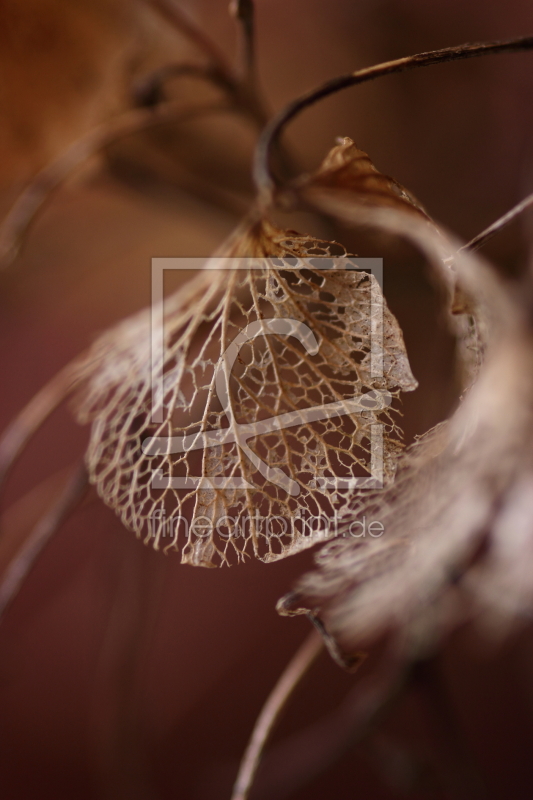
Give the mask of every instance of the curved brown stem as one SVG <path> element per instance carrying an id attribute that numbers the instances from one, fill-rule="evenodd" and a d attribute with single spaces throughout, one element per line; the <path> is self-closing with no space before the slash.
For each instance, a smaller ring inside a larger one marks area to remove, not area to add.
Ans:
<path id="1" fill-rule="evenodd" d="M 242 82 L 251 87 L 255 84 L 256 76 L 255 49 L 255 9 L 254 0 L 234 0 L 231 5 L 230 8 L 236 19 L 240 22 L 241 34 L 241 62 Z"/>
<path id="2" fill-rule="evenodd" d="M 12 560 L 0 581 L 0 619 L 14 598 L 44 547 L 76 507 L 83 497 L 89 485 L 87 473 L 84 465 L 80 465 L 74 472 L 69 479 L 65 487 L 51 507 L 40 519 L 20 550 Z"/>
<path id="3" fill-rule="evenodd" d="M 310 91 L 293 101 L 277 114 L 265 128 L 257 146 L 254 162 L 254 179 L 263 204 L 269 204 L 278 186 L 271 169 L 271 152 L 285 126 L 302 111 L 324 98 L 341 90 L 387 75 L 442 63 L 510 51 L 528 50 L 533 48 L 533 36 L 498 42 L 489 42 L 477 44 L 468 44 L 431 51 L 386 62 L 335 78 Z"/>
<path id="4" fill-rule="evenodd" d="M 170 121 L 180 122 L 187 121 L 203 114 L 228 111 L 228 104 L 214 105 L 184 109 L 180 103 L 173 101 L 153 108 L 132 110 L 111 121 L 99 126 L 74 143 L 54 161 L 41 170 L 27 188 L 21 194 L 5 218 L 0 228 L 0 263 L 11 263 L 18 252 L 21 242 L 31 223 L 46 200 L 82 164 L 107 146 L 124 137 Z"/>
<path id="5" fill-rule="evenodd" d="M 258 780 L 255 795 L 260 800 L 274 797 L 278 800 L 290 797 L 332 766 L 349 749 L 371 735 L 382 720 L 391 710 L 408 684 L 411 672 L 410 663 L 392 654 L 387 654 L 382 664 L 356 684 L 337 708 L 324 717 L 288 737 L 267 753 L 262 778 Z"/>
<path id="6" fill-rule="evenodd" d="M 221 80 L 218 72 L 208 65 L 181 63 L 172 63 L 164 65 L 153 72 L 137 81 L 133 88 L 132 94 L 136 106 L 151 108 L 164 102 L 163 89 L 165 82 L 171 78 L 190 77 L 214 83 L 224 90 L 230 90 L 233 94 L 233 86 L 229 87 L 226 82 Z"/>
<path id="7" fill-rule="evenodd" d="M 0 438 L 0 491 L 13 465 L 29 440 L 48 417 L 65 399 L 74 388 L 77 382 L 77 378 L 71 363 L 54 376 L 30 401 L 10 424 Z"/>
<path id="8" fill-rule="evenodd" d="M 266 743 L 284 707 L 295 688 L 321 651 L 323 646 L 322 638 L 314 630 L 305 640 L 293 657 L 278 680 L 261 711 L 253 730 L 252 734 L 240 765 L 239 772 L 233 790 L 231 800 L 246 800 L 248 796 Z"/>
<path id="9" fill-rule="evenodd" d="M 252 118 L 262 127 L 267 123 L 268 115 L 257 87 L 255 64 L 254 6 L 253 0 L 235 0 L 231 7 L 241 24 L 242 36 L 242 57 L 243 65 L 241 75 L 228 64 L 224 55 L 210 37 L 188 17 L 174 0 L 145 0 L 186 37 L 207 57 L 208 63 L 206 70 L 212 80 L 222 86 L 231 96 L 237 108 Z"/>
<path id="10" fill-rule="evenodd" d="M 219 79 L 228 85 L 235 86 L 238 82 L 237 76 L 226 60 L 225 56 L 212 39 L 204 33 L 202 29 L 194 23 L 175 0 L 144 0 L 147 4 L 151 6 L 173 26 L 196 46 L 202 52 L 206 55 L 211 69 L 215 72 Z"/>

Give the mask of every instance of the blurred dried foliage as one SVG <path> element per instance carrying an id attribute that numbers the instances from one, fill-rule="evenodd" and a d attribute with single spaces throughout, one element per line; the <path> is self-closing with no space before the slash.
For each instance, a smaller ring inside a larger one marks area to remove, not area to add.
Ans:
<path id="1" fill-rule="evenodd" d="M 0 7 L 1 122 L 0 131 L 1 178 L 4 183 L 22 184 L 40 167 L 49 162 L 73 139 L 119 109 L 125 102 L 127 86 L 126 79 L 133 53 L 133 28 L 128 4 L 122 1 L 65 3 L 58 0 L 29 0 L 23 4 L 7 0 Z"/>
<path id="2" fill-rule="evenodd" d="M 451 419 L 425 434 L 401 456 L 394 485 L 383 493 L 352 500 L 343 528 L 346 534 L 351 523 L 363 515 L 383 521 L 388 536 L 378 540 L 339 539 L 317 554 L 318 571 L 303 578 L 294 594 L 281 604 L 282 612 L 299 605 L 320 616 L 330 633 L 350 651 L 390 632 L 405 646 L 407 639 L 414 655 L 423 656 L 451 626 L 472 617 L 483 623 L 484 630 L 493 635 L 505 633 L 506 626 L 520 624 L 529 616 L 532 600 L 529 558 L 532 532 L 531 493 L 531 335 L 522 304 L 509 297 L 504 318 L 498 321 L 498 334 L 477 380 Z M 481 270 L 478 278 L 501 295 L 508 291 Z M 501 297 L 495 299 L 501 314 Z"/>
<path id="3" fill-rule="evenodd" d="M 532 281 L 529 269 L 513 284 L 473 251 L 529 207 L 530 198 L 466 246 L 435 221 L 409 190 L 380 171 L 350 137 L 340 138 L 317 169 L 290 179 L 300 154 L 278 143 L 287 123 L 302 110 L 348 86 L 382 75 L 491 52 L 532 49 L 533 38 L 452 48 L 405 58 L 333 80 L 289 105 L 269 122 L 256 71 L 254 3 L 237 1 L 232 7 L 239 29 L 241 63 L 235 68 L 201 25 L 174 0 L 26 1 L 5 0 L 0 6 L 0 191 L 6 214 L 0 236 L 2 257 L 13 259 L 39 211 L 48 210 L 50 195 L 94 156 L 105 156 L 107 180 L 183 214 L 179 235 L 164 242 L 186 241 L 187 214 L 199 213 L 195 252 L 218 259 L 215 272 L 208 266 L 166 298 L 156 325 L 164 346 L 152 365 L 150 335 L 154 312 L 135 294 L 134 314 L 111 326 L 42 389 L 9 426 L 0 443 L 0 477 L 3 482 L 35 432 L 65 399 L 71 398 L 76 421 L 92 426 L 84 464 L 65 480 L 63 471 L 27 495 L 11 510 L 1 544 L 0 615 L 13 599 L 45 546 L 85 494 L 88 480 L 125 526 L 156 550 L 181 551 L 181 563 L 209 567 L 243 561 L 250 553 L 266 563 L 280 560 L 315 545 L 316 539 L 285 523 L 303 514 L 341 519 L 322 539 L 336 537 L 315 552 L 316 564 L 277 605 L 281 614 L 305 614 L 316 626 L 337 663 L 360 666 L 362 651 L 378 655 L 346 710 L 339 740 L 362 737 L 398 691 L 410 666 L 431 658 L 453 631 L 469 622 L 495 642 L 524 625 L 533 612 L 533 398 Z M 453 413 L 405 448 L 400 425 L 401 393 L 417 389 L 400 324 L 373 274 L 353 269 L 359 237 L 405 254 L 405 242 L 420 259 L 449 336 L 453 336 L 461 396 Z M 312 639 L 288 667 L 258 723 L 233 796 L 247 798 L 264 745 L 282 705 L 320 649 Z M 342 470 L 344 479 L 367 477 L 370 439 L 380 428 L 385 487 L 323 489 Z M 352 534 L 361 519 L 379 520 L 385 531 L 380 538 Z M 149 637 L 127 615 L 131 649 Z M 123 736 L 131 711 L 127 701 L 117 711 L 117 730 Z M 160 377 L 162 390 L 155 400 L 163 419 L 153 422 L 153 375 Z M 125 737 L 116 748 L 136 776 L 135 753 L 126 756 Z M 255 199 L 249 175 L 252 146 L 260 133 L 255 159 Z M 281 529 L 256 528 L 257 517 L 285 522 Z M 194 537 L 194 522 L 209 520 L 210 535 Z M 297 759 L 286 780 L 306 781 Z M 181 518 L 191 525 L 191 536 L 181 547 Z M 306 415 L 313 407 L 333 409 L 321 419 Z M 292 215 L 303 234 L 277 222 Z M 251 259 L 246 269 L 232 269 L 234 259 Z M 86 186 L 97 185 L 103 174 L 94 169 Z M 240 537 L 216 522 L 230 518 Z M 117 620 L 128 602 L 126 596 L 117 599 Z M 124 797 L 143 783 L 132 778 Z M 56 501 L 43 513 L 43 496 Z M 153 485 L 154 470 L 167 484 Z M 291 425 L 270 424 L 279 416 Z"/>

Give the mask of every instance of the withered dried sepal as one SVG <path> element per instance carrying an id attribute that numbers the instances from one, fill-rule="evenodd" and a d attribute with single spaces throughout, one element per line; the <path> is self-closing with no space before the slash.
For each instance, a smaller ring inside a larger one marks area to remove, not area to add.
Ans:
<path id="1" fill-rule="evenodd" d="M 401 456 L 394 485 L 367 498 L 353 497 L 345 510 L 341 537 L 318 552 L 316 570 L 301 578 L 293 593 L 279 603 L 281 613 L 312 613 L 318 615 L 331 637 L 348 653 L 370 644 L 387 633 L 408 640 L 417 655 L 434 645 L 444 633 L 466 619 L 477 619 L 492 634 L 505 632 L 533 610 L 533 450 L 533 332 L 522 309 L 502 284 L 492 287 L 508 299 L 508 316 L 500 320 L 499 335 L 493 342 L 478 380 L 451 419 L 427 434 Z M 358 520 L 378 521 L 384 529 L 382 536 L 361 538 Z M 495 305 L 501 312 L 501 298 L 494 297 Z"/>
<path id="2" fill-rule="evenodd" d="M 486 314 L 483 293 L 477 295 L 471 291 L 463 273 L 470 263 L 469 254 L 461 248 L 461 243 L 432 220 L 417 200 L 395 180 L 379 173 L 366 153 L 362 152 L 348 137 L 341 144 L 332 150 L 316 173 L 296 182 L 294 188 L 298 202 L 345 225 L 373 228 L 394 237 L 407 240 L 423 253 L 431 266 L 430 273 L 444 292 L 449 327 L 458 340 L 458 355 L 464 389 L 472 385 L 479 371 L 487 344 L 489 321 Z"/>
<path id="3" fill-rule="evenodd" d="M 314 192 L 332 192 L 337 195 L 341 194 L 347 202 L 379 207 L 393 207 L 408 213 L 413 213 L 425 221 L 434 225 L 422 205 L 409 191 L 393 178 L 382 173 L 376 168 L 368 154 L 360 149 L 350 137 L 338 138 L 338 144 L 331 149 L 315 173 L 296 182 L 296 186 L 300 194 L 311 200 Z"/>
<path id="4" fill-rule="evenodd" d="M 142 440 L 200 435 L 226 428 L 227 409 L 222 408 L 216 390 L 216 369 L 233 339 L 255 322 L 277 319 L 310 326 L 317 343 L 316 352 L 309 352 L 285 333 L 259 336 L 249 340 L 229 378 L 233 422 L 244 425 L 330 403 L 342 403 L 365 392 L 410 390 L 417 386 L 408 364 L 400 328 L 384 302 L 380 288 L 371 274 L 353 269 L 317 269 L 317 258 L 336 256 L 345 267 L 351 259 L 341 245 L 278 229 L 265 219 L 255 219 L 230 239 L 222 254 L 230 267 L 234 258 L 250 257 L 256 263 L 248 269 L 204 271 L 165 302 L 164 349 L 157 366 L 163 381 L 163 421 L 152 423 L 148 311 L 142 313 L 101 337 L 80 367 L 85 377 L 77 413 L 79 421 L 93 423 L 87 459 L 90 475 L 104 501 L 116 510 L 125 524 L 157 548 L 182 549 L 182 560 L 193 565 L 210 566 L 228 562 L 232 551 L 240 560 L 249 545 L 256 556 L 266 561 L 285 557 L 313 544 L 315 540 L 292 523 L 298 511 L 320 518 L 343 502 L 343 491 L 325 492 L 315 480 L 334 476 L 340 465 L 347 476 L 365 473 L 371 426 L 379 420 L 385 425 L 384 478 L 391 478 L 401 443 L 398 427 L 389 409 L 346 414 L 317 421 L 306 421 L 250 437 L 248 452 L 234 442 L 176 454 L 161 452 L 154 458 L 142 452 Z M 370 318 L 377 303 L 382 314 L 383 376 L 372 375 Z M 170 479 L 168 487 L 154 492 L 152 480 L 156 470 L 169 479 L 201 477 L 206 485 L 176 490 Z M 180 524 L 185 518 L 192 527 L 199 518 L 210 533 L 186 538 Z M 275 486 L 256 464 L 259 459 L 296 490 L 288 492 L 282 480 Z M 216 488 L 217 480 L 244 478 L 249 488 Z M 273 530 L 271 520 L 279 520 L 279 530 Z M 216 521 L 226 519 L 221 530 Z"/>

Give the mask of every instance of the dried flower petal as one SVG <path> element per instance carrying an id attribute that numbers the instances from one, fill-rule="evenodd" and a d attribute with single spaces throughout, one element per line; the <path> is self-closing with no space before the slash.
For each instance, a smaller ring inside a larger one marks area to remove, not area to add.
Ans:
<path id="1" fill-rule="evenodd" d="M 293 593 L 280 602 L 280 613 L 318 613 L 328 632 L 349 653 L 391 631 L 409 640 L 418 649 L 429 646 L 446 630 L 477 612 L 493 632 L 506 630 L 510 623 L 533 609 L 533 571 L 528 554 L 533 553 L 533 448 L 533 339 L 522 310 L 496 278 L 480 269 L 478 280 L 479 293 L 493 291 L 492 311 L 500 323 L 478 380 L 450 421 L 429 432 L 401 456 L 395 483 L 380 495 L 352 498 L 343 516 L 343 536 L 322 548 L 317 557 L 318 569 L 302 578 Z M 378 521 L 385 531 L 380 537 L 360 536 L 360 521 L 365 518 L 367 522 Z"/>
<path id="2" fill-rule="evenodd" d="M 77 412 L 80 421 L 93 423 L 87 460 L 90 475 L 104 501 L 118 512 L 123 522 L 154 547 L 181 549 L 183 562 L 204 566 L 227 562 L 232 552 L 241 559 L 249 542 L 256 556 L 268 562 L 289 555 L 317 542 L 297 521 L 299 514 L 323 522 L 345 498 L 346 490 L 326 491 L 319 481 L 339 475 L 349 478 L 368 475 L 368 450 L 375 423 L 384 424 L 384 478 L 391 477 L 401 443 L 390 409 L 378 405 L 359 414 L 346 404 L 365 393 L 415 389 L 399 326 L 385 304 L 378 284 L 371 274 L 353 269 L 317 269 L 317 257 L 342 256 L 342 265 L 350 268 L 350 258 L 341 246 L 280 230 L 261 219 L 236 235 L 224 253 L 227 258 L 254 257 L 256 268 L 201 273 L 165 303 L 164 350 L 157 368 L 163 376 L 164 396 L 158 399 L 164 410 L 163 423 L 151 422 L 150 316 L 146 310 L 100 338 L 80 367 L 86 377 Z M 231 413 L 221 402 L 217 377 L 229 346 L 243 332 L 254 330 L 225 375 Z M 382 324 L 384 369 L 381 378 L 372 372 L 371 328 Z M 145 439 L 159 440 L 173 437 L 179 452 L 156 450 L 146 455 L 141 446 Z M 342 405 L 340 414 L 311 420 L 303 412 L 333 404 Z M 294 324 L 312 328 L 316 348 L 294 338 Z M 290 426 L 260 428 L 260 421 L 293 414 Z M 275 332 L 264 327 L 264 320 L 288 321 Z M 212 440 L 220 430 L 233 432 L 221 445 Z M 249 425 L 247 437 L 237 440 L 235 431 Z M 152 483 L 156 469 L 162 477 L 161 489 Z M 322 536 L 328 539 L 335 531 L 324 528 Z M 266 257 L 279 259 L 273 269 Z M 246 488 L 233 485 L 244 478 Z"/>

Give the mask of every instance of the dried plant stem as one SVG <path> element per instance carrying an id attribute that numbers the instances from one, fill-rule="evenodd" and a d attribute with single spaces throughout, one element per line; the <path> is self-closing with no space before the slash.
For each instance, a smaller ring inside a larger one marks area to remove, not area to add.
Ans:
<path id="1" fill-rule="evenodd" d="M 0 439 L 0 491 L 11 468 L 29 440 L 53 411 L 58 407 L 74 388 L 77 382 L 77 378 L 70 364 L 59 372 L 37 393 L 6 429 Z"/>
<path id="2" fill-rule="evenodd" d="M 206 107 L 194 107 L 186 109 L 175 100 L 149 109 L 136 109 L 98 127 L 90 132 L 74 143 L 55 160 L 38 173 L 32 182 L 21 194 L 5 218 L 0 228 L 0 263 L 10 263 L 16 255 L 25 234 L 40 208 L 52 193 L 59 188 L 70 175 L 83 163 L 109 145 L 124 137 L 170 121 L 177 122 L 189 121 L 200 115 L 228 110 L 228 104 L 211 105 Z"/>
<path id="3" fill-rule="evenodd" d="M 174 27 L 195 45 L 207 57 L 210 68 L 217 76 L 219 80 L 229 86 L 235 86 L 238 81 L 236 74 L 226 60 L 225 56 L 215 43 L 183 10 L 176 0 L 144 0 L 150 5 Z"/>
<path id="4" fill-rule="evenodd" d="M 165 82 L 170 78 L 191 77 L 214 83 L 226 90 L 230 89 L 233 93 L 233 85 L 228 87 L 227 82 L 221 79 L 219 73 L 210 66 L 206 65 L 183 63 L 172 63 L 164 65 L 148 75 L 143 77 L 135 84 L 132 92 L 136 105 L 140 106 L 151 107 L 161 104 L 164 100 L 162 88 Z"/>
<path id="5" fill-rule="evenodd" d="M 248 116 L 261 128 L 267 123 L 269 116 L 258 86 L 255 59 L 255 46 L 254 7 L 253 0 L 235 0 L 230 7 L 240 23 L 241 37 L 241 68 L 239 72 L 232 69 L 226 62 L 224 57 L 212 40 L 188 18 L 172 0 L 147 0 L 170 22 L 192 41 L 208 58 L 207 66 L 180 64 L 169 65 L 158 70 L 142 82 L 135 94 L 140 102 L 147 105 L 153 105 L 161 99 L 163 82 L 170 77 L 185 75 L 192 75 L 209 80 L 223 88 L 230 96 L 236 109 L 241 113 Z"/>
<path id="6" fill-rule="evenodd" d="M 234 787 L 231 800 L 247 800 L 265 745 L 284 707 L 295 688 L 321 651 L 323 646 L 322 638 L 314 630 L 307 638 L 295 654 L 280 677 L 262 709 L 256 722 L 249 742 L 240 765 L 239 772 Z"/>
<path id="7" fill-rule="evenodd" d="M 278 800 L 291 796 L 333 765 L 347 750 L 371 735 L 382 720 L 392 709 L 408 685 L 411 673 L 411 664 L 393 654 L 385 657 L 382 664 L 355 685 L 336 710 L 281 742 L 268 753 L 265 759 L 265 768 L 262 780 L 257 783 L 257 800 L 274 797 Z"/>
<path id="8" fill-rule="evenodd" d="M 528 50 L 533 48 L 533 36 L 498 42 L 489 42 L 477 44 L 466 44 L 423 53 L 386 62 L 332 79 L 294 100 L 278 113 L 265 128 L 257 146 L 254 165 L 254 178 L 263 203 L 270 204 L 278 184 L 271 170 L 271 152 L 285 126 L 302 111 L 324 98 L 339 91 L 386 75 L 398 73 L 426 66 L 505 52 Z"/>
<path id="9" fill-rule="evenodd" d="M 533 194 L 530 194 L 510 210 L 480 233 L 460 249 L 473 251 L 477 250 L 483 246 L 496 234 L 511 222 L 524 211 L 533 205 Z"/>
<path id="10" fill-rule="evenodd" d="M 83 464 L 74 471 L 60 495 L 50 508 L 40 519 L 18 553 L 13 559 L 0 580 L 0 618 L 17 593 L 24 580 L 44 547 L 61 525 L 68 517 L 82 499 L 89 485 L 87 473 Z"/>
<path id="11" fill-rule="evenodd" d="M 230 7 L 232 12 L 240 23 L 241 35 L 241 62 L 242 82 L 251 88 L 255 86 L 256 80 L 255 37 L 255 9 L 254 0 L 234 0 Z"/>

